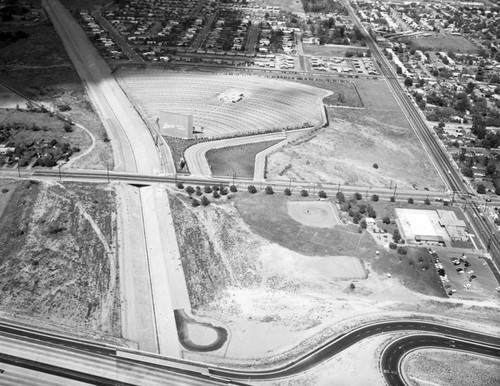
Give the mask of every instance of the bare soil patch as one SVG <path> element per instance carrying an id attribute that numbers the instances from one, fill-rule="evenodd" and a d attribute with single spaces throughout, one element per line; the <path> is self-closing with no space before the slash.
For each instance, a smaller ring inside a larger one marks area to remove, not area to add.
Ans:
<path id="1" fill-rule="evenodd" d="M 424 349 L 411 352 L 403 361 L 402 368 L 406 374 L 406 378 L 412 386 L 432 384 L 449 385 L 455 384 L 485 386 L 492 386 L 500 384 L 500 360 L 496 358 L 471 354 L 455 351 L 435 349 Z"/>
<path id="2" fill-rule="evenodd" d="M 94 185 L 46 183 L 23 181 L 18 183 L 0 219 L 0 288 L 2 292 L 0 303 L 2 311 L 41 321 L 55 328 L 61 326 L 87 333 L 97 333 L 120 337 L 120 310 L 115 257 L 113 250 L 115 242 L 114 194 L 108 188 Z"/>
<path id="3" fill-rule="evenodd" d="M 253 178 L 255 163 L 255 156 L 260 152 L 282 141 L 278 140 L 276 141 L 269 141 L 238 146 L 234 146 L 211 150 L 206 153 L 206 157 L 214 176 L 233 176 L 233 172 L 236 177 Z"/>
<path id="4" fill-rule="evenodd" d="M 340 223 L 340 221 L 331 202 L 301 201 L 288 201 L 287 206 L 288 213 L 291 218 L 306 226 L 322 228 L 332 228 Z"/>
<path id="5" fill-rule="evenodd" d="M 410 188 L 415 184 L 419 187 L 427 187 L 442 190 L 443 184 L 431 161 L 384 82 L 380 81 L 367 80 L 357 82 L 356 85 L 365 106 L 365 110 L 356 110 L 328 108 L 329 126 L 319 131 L 309 140 L 286 145 L 268 157 L 268 177 L 272 179 L 287 178 L 309 182 L 314 181 L 366 186 L 393 186 L 397 183 L 399 188 Z M 376 163 L 378 168 L 372 167 Z"/>

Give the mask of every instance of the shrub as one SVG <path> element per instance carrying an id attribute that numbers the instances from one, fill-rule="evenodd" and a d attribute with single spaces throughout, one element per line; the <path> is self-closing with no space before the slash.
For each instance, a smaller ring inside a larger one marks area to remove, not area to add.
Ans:
<path id="1" fill-rule="evenodd" d="M 229 191 L 228 190 L 226 187 L 221 187 L 220 192 L 221 195 L 227 195 Z"/>
<path id="2" fill-rule="evenodd" d="M 67 132 L 71 132 L 73 131 L 73 127 L 68 123 L 65 123 L 64 126 L 63 125 L 65 131 Z"/>
<path id="3" fill-rule="evenodd" d="M 230 191 L 234 193 L 237 192 L 237 187 L 235 185 L 231 185 L 230 187 Z"/>
<path id="4" fill-rule="evenodd" d="M 273 190 L 272 186 L 266 186 L 265 191 L 266 194 L 270 195 L 274 194 L 274 190 Z"/>
<path id="5" fill-rule="evenodd" d="M 377 202 L 379 201 L 379 196 L 377 194 L 373 194 L 371 198 L 372 201 Z"/>
<path id="6" fill-rule="evenodd" d="M 69 111 L 71 110 L 70 106 L 66 105 L 67 104 L 63 104 L 58 106 L 59 111 L 64 112 Z"/>
<path id="7" fill-rule="evenodd" d="M 213 198 L 216 198 L 214 199 L 220 198 L 220 195 L 218 191 L 214 190 L 213 193 Z"/>
<path id="8" fill-rule="evenodd" d="M 393 239 L 395 243 L 397 243 L 401 240 L 401 236 L 398 229 L 395 229 L 393 233 Z"/>
<path id="9" fill-rule="evenodd" d="M 3 188 L 2 191 L 2 193 L 8 193 L 9 191 L 9 189 L 5 188 Z"/>
<path id="10" fill-rule="evenodd" d="M 410 204 L 414 204 L 414 199 L 412 198 L 408 198 L 408 203 Z"/>
<path id="11" fill-rule="evenodd" d="M 301 190 L 300 195 L 303 197 L 307 197 L 309 195 L 307 190 L 303 190 L 305 189 Z"/>
<path id="12" fill-rule="evenodd" d="M 66 228 L 64 227 L 59 226 L 55 225 L 50 225 L 48 231 L 51 234 L 55 234 L 60 233 L 66 230 Z"/>
<path id="13" fill-rule="evenodd" d="M 212 191 L 213 191 L 211 186 L 208 185 L 204 187 L 204 192 L 208 194 L 212 193 Z"/>
<path id="14" fill-rule="evenodd" d="M 396 250 L 397 248 L 397 246 L 394 242 L 390 242 L 389 244 L 389 248 L 393 250 Z"/>
<path id="15" fill-rule="evenodd" d="M 204 206 L 206 206 L 210 204 L 210 203 L 209 199 L 205 196 L 204 195 L 201 199 L 201 204 Z"/>
<path id="16" fill-rule="evenodd" d="M 361 220 L 362 219 L 362 215 L 359 212 L 355 212 L 353 218 L 353 222 L 354 224 L 358 224 Z"/>
<path id="17" fill-rule="evenodd" d="M 363 229 L 367 229 L 367 224 L 365 219 L 362 219 L 360 222 L 360 228 Z"/>
<path id="18" fill-rule="evenodd" d="M 350 289 L 353 290 L 355 289 L 355 284 L 354 283 L 350 283 Z"/>
<path id="19" fill-rule="evenodd" d="M 195 207 L 196 207 L 200 206 L 200 201 L 196 199 L 193 199 L 192 202 L 192 206 Z"/>
<path id="20" fill-rule="evenodd" d="M 427 197 L 424 201 L 425 206 L 426 205 L 430 205 L 430 201 Z"/>
<path id="21" fill-rule="evenodd" d="M 356 192 L 355 194 L 354 192 L 354 197 L 356 200 L 360 200 L 362 199 L 362 195 L 358 192 Z"/>
<path id="22" fill-rule="evenodd" d="M 220 189 L 220 187 L 216 185 L 215 184 L 212 188 L 214 192 L 217 191 L 217 193 Z"/>
<path id="23" fill-rule="evenodd" d="M 378 169 L 378 167 L 379 167 L 377 163 L 374 163 L 373 166 L 373 168 Z"/>
<path id="24" fill-rule="evenodd" d="M 257 191 L 256 187 L 253 185 L 249 185 L 248 188 L 248 192 L 252 194 L 255 194 Z"/>
<path id="25" fill-rule="evenodd" d="M 177 188 L 180 189 L 184 189 L 184 184 L 182 182 L 178 182 L 177 184 Z"/>
<path id="26" fill-rule="evenodd" d="M 407 253 L 407 248 L 401 246 L 397 248 L 397 252 L 401 255 L 406 255 Z"/>
<path id="27" fill-rule="evenodd" d="M 367 216 L 371 218 L 376 218 L 377 214 L 376 216 L 376 211 L 371 207 L 369 207 L 367 211 Z"/>
<path id="28" fill-rule="evenodd" d="M 396 200 L 395 196 L 391 196 L 390 198 L 390 202 L 395 202 L 395 198 Z"/>
<path id="29" fill-rule="evenodd" d="M 186 187 L 185 190 L 190 196 L 195 192 L 195 189 L 191 186 L 190 185 Z"/>
<path id="30" fill-rule="evenodd" d="M 196 190 L 196 194 L 197 196 L 201 196 L 203 194 L 201 190 L 200 186 L 197 186 L 195 190 Z"/>
<path id="31" fill-rule="evenodd" d="M 289 188 L 285 188 L 284 190 L 284 194 L 287 196 L 291 196 L 292 193 L 290 189 Z"/>
<path id="32" fill-rule="evenodd" d="M 382 222 L 385 224 L 390 224 L 391 220 L 390 221 L 390 217 L 386 216 L 382 219 Z"/>
<path id="33" fill-rule="evenodd" d="M 321 198 L 326 199 L 327 197 L 327 195 L 325 191 L 322 190 L 318 192 L 318 196 Z"/>

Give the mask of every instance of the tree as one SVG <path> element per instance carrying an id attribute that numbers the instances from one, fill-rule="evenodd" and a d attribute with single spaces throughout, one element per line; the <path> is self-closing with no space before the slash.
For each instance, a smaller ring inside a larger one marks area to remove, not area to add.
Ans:
<path id="1" fill-rule="evenodd" d="M 427 197 L 425 200 L 424 198 L 424 204 L 426 205 L 430 205 L 430 201 Z"/>
<path id="2" fill-rule="evenodd" d="M 395 229 L 393 232 L 393 239 L 395 243 L 399 243 L 400 239 L 401 241 L 401 236 L 398 229 Z"/>
<path id="3" fill-rule="evenodd" d="M 402 255 L 406 255 L 407 253 L 407 248 L 401 246 L 397 248 L 397 250 L 398 254 Z"/>
<path id="4" fill-rule="evenodd" d="M 177 188 L 180 189 L 184 189 L 184 186 L 182 182 L 178 182 L 177 184 Z"/>
<path id="5" fill-rule="evenodd" d="M 377 202 L 379 201 L 379 196 L 377 194 L 373 194 L 371 198 L 372 201 Z"/>
<path id="6" fill-rule="evenodd" d="M 384 218 L 383 216 L 382 222 L 385 224 L 390 224 L 391 220 L 390 221 L 390 217 L 386 216 Z"/>
<path id="7" fill-rule="evenodd" d="M 274 190 L 273 190 L 272 186 L 266 186 L 265 191 L 266 194 L 270 195 L 274 194 Z"/>
<path id="8" fill-rule="evenodd" d="M 350 283 L 350 289 L 353 290 L 355 289 L 355 284 L 354 283 Z"/>
<path id="9" fill-rule="evenodd" d="M 478 194 L 485 194 L 486 192 L 486 188 L 484 184 L 478 184 L 476 189 Z"/>
<path id="10" fill-rule="evenodd" d="M 355 212 L 353 216 L 353 222 L 354 224 L 358 224 L 362 219 L 362 214 L 358 212 Z"/>
<path id="11" fill-rule="evenodd" d="M 203 194 L 201 189 L 200 186 L 196 186 L 196 190 L 195 188 L 196 194 L 197 196 L 201 196 Z"/>
<path id="12" fill-rule="evenodd" d="M 374 163 L 373 166 L 373 168 L 378 169 L 378 167 L 379 167 L 377 163 Z"/>
<path id="13" fill-rule="evenodd" d="M 248 188 L 248 192 L 252 194 L 255 194 L 257 191 L 256 187 L 253 185 L 249 185 Z"/>
<path id="14" fill-rule="evenodd" d="M 303 197 L 307 197 L 309 195 L 308 191 L 303 189 L 302 191 L 301 189 L 300 195 Z"/>
<path id="15" fill-rule="evenodd" d="M 360 228 L 363 229 L 367 229 L 367 224 L 365 219 L 362 219 L 360 222 Z"/>
<path id="16" fill-rule="evenodd" d="M 362 197 L 361 193 L 357 192 L 355 193 L 354 194 L 354 198 L 357 200 L 361 200 L 362 198 Z"/>
<path id="17" fill-rule="evenodd" d="M 220 193 L 216 190 L 214 190 L 212 195 L 214 199 L 215 198 L 216 199 L 220 198 Z"/>
<path id="18" fill-rule="evenodd" d="M 396 69 L 396 73 L 399 75 L 403 74 L 402 73 L 402 68 L 399 66 L 397 66 Z"/>
<path id="19" fill-rule="evenodd" d="M 461 170 L 462 174 L 466 177 L 471 178 L 473 177 L 473 172 L 472 168 L 468 166 L 463 166 Z"/>
<path id="20" fill-rule="evenodd" d="M 396 197 L 395 196 L 391 196 L 390 198 L 390 202 L 395 202 Z"/>
<path id="21" fill-rule="evenodd" d="M 367 214 L 368 217 L 372 218 L 376 218 L 376 212 L 372 207 L 368 207 Z"/>
<path id="22" fill-rule="evenodd" d="M 414 199 L 410 197 L 409 199 L 408 197 L 408 203 L 410 204 L 414 204 Z"/>
<path id="23" fill-rule="evenodd" d="M 231 185 L 230 187 L 230 191 L 234 193 L 237 192 L 237 187 L 235 185 Z"/>
<path id="24" fill-rule="evenodd" d="M 284 194 L 287 196 L 290 196 L 292 193 L 290 189 L 289 188 L 285 188 L 284 190 Z"/>
<path id="25" fill-rule="evenodd" d="M 346 202 L 345 197 L 345 195 L 341 192 L 340 191 L 336 193 L 336 197 L 340 204 L 344 203 Z"/>
<path id="26" fill-rule="evenodd" d="M 204 187 L 204 189 L 205 193 L 209 194 L 212 193 L 213 190 L 211 186 L 208 185 Z"/>
<path id="27" fill-rule="evenodd" d="M 204 195 L 201 199 L 201 204 L 204 206 L 208 206 L 210 203 L 209 199 L 205 196 Z"/>
<path id="28" fill-rule="evenodd" d="M 413 80 L 411 78 L 407 77 L 406 77 L 404 81 L 404 85 L 407 87 L 409 87 L 413 86 Z"/>
<path id="29" fill-rule="evenodd" d="M 325 191 L 322 190 L 318 192 L 318 196 L 323 199 L 326 199 L 327 197 L 327 195 Z"/>
<path id="30" fill-rule="evenodd" d="M 189 195 L 190 197 L 195 191 L 195 189 L 191 186 L 190 185 L 186 187 L 185 190 Z"/>
<path id="31" fill-rule="evenodd" d="M 389 248 L 394 250 L 397 249 L 397 244 L 393 242 L 390 242 L 389 244 Z"/>
<path id="32" fill-rule="evenodd" d="M 192 202 L 192 206 L 195 207 L 196 207 L 200 206 L 200 201 L 196 199 L 193 199 Z"/>

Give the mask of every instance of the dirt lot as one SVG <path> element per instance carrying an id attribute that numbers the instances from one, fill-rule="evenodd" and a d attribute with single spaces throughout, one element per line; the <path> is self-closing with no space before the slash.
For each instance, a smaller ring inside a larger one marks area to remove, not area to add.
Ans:
<path id="1" fill-rule="evenodd" d="M 367 232 L 357 233 L 357 227 L 337 226 L 332 230 L 305 226 L 292 220 L 286 213 L 286 200 L 281 192 L 270 196 L 261 191 L 251 196 L 242 185 L 238 193 L 219 199 L 210 198 L 211 205 L 194 208 L 185 193 L 171 193 L 172 210 L 191 302 L 196 315 L 215 319 L 230 329 L 230 339 L 228 345 L 213 353 L 201 356 L 187 351 L 184 357 L 211 362 L 248 366 L 249 360 L 253 364 L 277 364 L 293 352 L 297 353 L 319 343 L 361 320 L 367 321 L 378 315 L 390 315 L 395 312 L 429 313 L 469 320 L 477 317 L 476 322 L 494 323 L 498 310 L 498 304 L 488 303 L 457 304 L 455 299 L 443 298 L 431 281 L 436 275 L 431 269 L 423 270 L 428 255 L 424 249 L 410 249 L 405 257 L 378 247 Z M 338 277 L 339 272 L 353 268 L 339 256 L 362 257 L 368 277 L 364 279 L 343 279 Z M 392 271 L 392 278 L 386 275 Z"/>
<path id="2" fill-rule="evenodd" d="M 0 180 L 1 192 L 0 197 L 0 209 L 4 207 L 0 220 L 0 287 L 1 291 L 0 306 L 3 316 L 13 315 L 37 324 L 56 329 L 65 328 L 88 334 L 103 334 L 119 337 L 121 333 L 119 295 L 117 285 L 118 278 L 114 251 L 115 237 L 114 193 L 106 186 L 48 183 L 25 181 L 12 182 Z"/>
<path id="3" fill-rule="evenodd" d="M 278 6 L 282 10 L 286 12 L 291 12 L 296 14 L 300 16 L 305 16 L 303 5 L 301 0 L 258 0 L 253 4 L 263 6 Z"/>
<path id="4" fill-rule="evenodd" d="M 0 49 L 0 61 L 5 64 L 0 67 L 0 83 L 11 87 L 37 102 L 42 102 L 48 106 L 70 105 L 71 110 L 66 113 L 71 119 L 87 128 L 96 137 L 96 147 L 92 153 L 76 162 L 73 166 L 78 168 L 106 169 L 106 166 L 113 167 L 113 159 L 111 147 L 109 142 L 105 142 L 106 138 L 105 131 L 86 94 L 83 86 L 67 55 L 61 42 L 52 26 L 48 21 L 41 25 L 23 28 L 29 35 L 28 39 L 23 39 Z M 86 150 L 82 146 L 82 151 Z"/>
<path id="5" fill-rule="evenodd" d="M 335 108 L 328 108 L 329 126 L 321 130 L 311 139 L 294 144 L 287 145 L 268 157 L 268 177 L 274 179 L 290 177 L 298 181 L 314 181 L 366 186 L 393 186 L 397 183 L 399 188 L 410 188 L 414 184 L 421 188 L 425 186 L 434 189 L 443 190 L 443 184 L 429 158 L 383 81 L 364 80 L 355 82 L 365 106 L 365 110 L 355 110 Z M 378 168 L 372 167 L 376 163 Z"/>
<path id="6" fill-rule="evenodd" d="M 260 152 L 282 141 L 270 141 L 239 146 L 234 146 L 211 150 L 206 153 L 206 157 L 214 176 L 228 176 L 232 177 L 234 172 L 236 177 L 253 178 L 255 162 L 255 156 Z"/>
<path id="7" fill-rule="evenodd" d="M 477 48 L 472 43 L 463 36 L 445 35 L 440 35 L 436 36 L 428 37 L 423 37 L 415 39 L 412 39 L 407 42 L 410 46 L 412 48 L 419 50 L 430 50 L 463 53 L 477 53 Z"/>
<path id="8" fill-rule="evenodd" d="M 332 47 L 316 44 L 303 44 L 304 55 L 321 56 L 332 56 L 345 57 L 345 53 L 348 51 L 352 51 L 357 52 L 358 50 L 362 52 L 366 52 L 368 48 L 364 47 L 355 48 L 350 46 L 342 47 L 338 46 Z"/>
<path id="9" fill-rule="evenodd" d="M 460 352 L 455 352 L 447 350 L 430 349 L 416 351 L 410 354 L 403 362 L 403 370 L 408 376 L 411 386 L 431 384 L 449 385 L 454 384 L 459 380 L 462 385 L 492 386 L 500 384 L 500 360 L 493 358 Z"/>

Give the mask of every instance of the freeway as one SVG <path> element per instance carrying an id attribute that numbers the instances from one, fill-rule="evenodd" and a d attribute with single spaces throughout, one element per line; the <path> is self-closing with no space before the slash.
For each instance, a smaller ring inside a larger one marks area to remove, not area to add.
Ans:
<path id="1" fill-rule="evenodd" d="M 381 366 L 386 381 L 389 385 L 398 386 L 406 386 L 410 382 L 406 382 L 401 370 L 401 361 L 408 353 L 416 349 L 429 348 L 436 348 L 456 350 L 488 356 L 500 358 L 500 347 L 486 343 L 480 344 L 467 340 L 459 339 L 455 337 L 429 335 L 414 335 L 398 339 L 386 347 L 382 355 Z"/>
<path id="2" fill-rule="evenodd" d="M 493 336 L 431 322 L 400 320 L 392 320 L 365 325 L 333 338 L 302 356 L 282 366 L 263 370 L 223 368 L 181 359 L 169 358 L 125 348 L 111 346 L 63 336 L 53 333 L 45 333 L 24 327 L 18 327 L 0 321 L 0 343 L 2 350 L 0 357 L 0 370 L 4 363 L 78 381 L 107 385 L 111 384 L 150 385 L 162 384 L 189 385 L 210 385 L 223 384 L 242 385 L 244 381 L 269 380 L 293 376 L 308 370 L 329 359 L 351 346 L 367 338 L 381 334 L 397 331 L 407 331 L 411 334 L 408 339 L 422 334 L 414 334 L 415 331 L 426 332 L 425 338 L 434 340 L 436 347 L 450 347 L 449 343 L 450 339 L 468 343 L 456 349 L 500 357 L 500 336 Z M 394 345 L 390 345 L 384 354 L 382 365 L 385 374 L 394 375 L 393 369 L 399 362 L 392 353 Z M 420 341 L 421 344 L 412 343 L 412 348 L 428 347 L 429 341 Z M 394 386 L 399 380 L 393 377 L 387 383 Z"/>
<path id="3" fill-rule="evenodd" d="M 463 195 L 467 194 L 472 195 L 473 193 L 457 169 L 444 148 L 440 144 L 435 134 L 427 125 L 418 108 L 408 97 L 388 59 L 382 53 L 355 13 L 348 0 L 343 0 L 343 2 L 355 22 L 365 36 L 368 48 L 370 49 L 384 76 L 391 91 L 399 104 L 409 123 L 417 136 L 423 144 L 441 177 L 448 187 L 451 192 L 457 192 Z M 474 197 L 467 200 L 471 203 L 469 211 L 473 216 L 469 217 L 469 221 L 482 243 L 491 254 L 493 260 L 497 268 L 500 267 L 500 239 L 494 226 L 480 216 L 478 216 L 478 201 Z"/>

